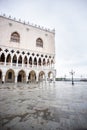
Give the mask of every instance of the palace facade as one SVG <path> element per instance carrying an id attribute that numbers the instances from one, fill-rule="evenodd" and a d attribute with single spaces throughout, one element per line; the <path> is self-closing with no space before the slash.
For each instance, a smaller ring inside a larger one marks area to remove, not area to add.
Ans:
<path id="1" fill-rule="evenodd" d="M 5 15 L 2 16 L 0 16 L 0 82 L 16 82 L 14 83 L 21 82 L 36 82 L 44 80 L 45 81 L 51 80 L 55 81 L 55 74 L 56 76 L 55 67 L 55 30 L 51 30 L 35 25 L 30 24 L 29 23 L 21 22 L 20 18 L 19 20 L 13 19 L 9 16 L 10 17 L 6 17 Z"/>

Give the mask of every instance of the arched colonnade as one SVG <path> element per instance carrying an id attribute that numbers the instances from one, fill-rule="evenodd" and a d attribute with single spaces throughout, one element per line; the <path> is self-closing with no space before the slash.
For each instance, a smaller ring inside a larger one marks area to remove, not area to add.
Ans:
<path id="1" fill-rule="evenodd" d="M 17 66 L 28 67 L 32 67 L 36 66 L 36 67 L 40 66 L 39 67 L 41 66 L 54 67 L 54 56 L 48 55 L 49 54 L 45 55 L 47 54 L 41 54 L 30 52 L 25 51 L 21 50 L 22 51 L 11 49 L 12 50 L 6 49 L 4 49 L 0 48 L 0 64 L 7 65 L 15 66 L 19 67 Z"/>
<path id="2" fill-rule="evenodd" d="M 38 71 L 40 72 L 33 70 L 31 70 L 29 71 L 21 69 L 22 70 L 15 70 L 11 68 L 12 69 L 4 70 L 4 71 L 0 69 L 0 82 L 8 82 L 12 83 L 10 82 L 14 83 L 23 82 L 21 83 L 30 82 L 36 82 L 45 80 L 46 81 L 50 79 L 54 79 L 55 74 L 53 73 L 55 72 L 49 71 L 50 72 Z"/>

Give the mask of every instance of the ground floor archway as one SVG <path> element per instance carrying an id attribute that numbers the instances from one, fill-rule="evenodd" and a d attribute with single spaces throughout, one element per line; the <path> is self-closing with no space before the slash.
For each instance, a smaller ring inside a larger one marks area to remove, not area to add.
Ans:
<path id="1" fill-rule="evenodd" d="M 15 75 L 14 70 L 10 69 L 6 72 L 5 81 L 6 82 L 14 82 L 15 80 Z"/>
<path id="2" fill-rule="evenodd" d="M 48 72 L 48 80 L 53 80 L 53 72 L 49 71 L 51 72 Z"/>
<path id="3" fill-rule="evenodd" d="M 36 81 L 36 74 L 34 70 L 30 71 L 30 72 L 28 77 L 29 81 L 33 82 Z"/>
<path id="4" fill-rule="evenodd" d="M 21 69 L 20 71 L 20 69 L 16 70 L 18 69 L 14 69 L 10 68 L 11 69 L 6 70 L 8 69 L 4 69 L 3 72 L 0 68 L 0 81 L 1 83 L 8 82 L 16 83 L 19 82 L 25 83 L 26 81 L 26 83 L 31 82 L 46 81 L 46 82 L 50 80 L 54 81 L 55 83 L 55 75 L 54 71 L 40 70 L 42 71 L 34 70 L 34 69 L 30 71 L 27 69 L 23 69 L 25 70 Z"/>
<path id="5" fill-rule="evenodd" d="M 18 72 L 17 82 L 26 82 L 26 75 L 24 70 L 22 70 Z"/>
<path id="6" fill-rule="evenodd" d="M 45 74 L 42 70 L 39 74 L 38 79 L 39 81 L 43 81 L 45 78 Z"/>

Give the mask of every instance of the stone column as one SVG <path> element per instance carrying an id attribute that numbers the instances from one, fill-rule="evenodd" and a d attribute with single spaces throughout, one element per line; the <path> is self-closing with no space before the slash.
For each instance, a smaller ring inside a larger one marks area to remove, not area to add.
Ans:
<path id="1" fill-rule="evenodd" d="M 38 76 L 36 76 L 36 81 L 38 84 Z"/>
<path id="2" fill-rule="evenodd" d="M 36 74 L 36 81 L 38 84 L 38 71 Z"/>
<path id="3" fill-rule="evenodd" d="M 38 62 L 36 66 L 37 68 L 38 70 Z"/>
<path id="4" fill-rule="evenodd" d="M 16 65 L 18 68 L 18 57 L 17 59 Z"/>
<path id="5" fill-rule="evenodd" d="M 34 66 L 34 59 L 32 57 L 32 69 Z"/>
<path id="6" fill-rule="evenodd" d="M 4 65 L 6 66 L 6 56 L 5 59 Z"/>
<path id="7" fill-rule="evenodd" d="M 11 67 L 12 65 L 12 56 L 11 58 Z"/>
<path id="8" fill-rule="evenodd" d="M 2 75 L 2 83 L 6 82 L 5 81 L 5 75 Z"/>
<path id="9" fill-rule="evenodd" d="M 22 67 L 25 66 L 24 62 L 24 58 L 22 58 Z"/>
<path id="10" fill-rule="evenodd" d="M 17 75 L 15 75 L 15 83 L 17 83 Z"/>
<path id="11" fill-rule="evenodd" d="M 26 82 L 28 82 L 28 75 L 26 75 Z"/>

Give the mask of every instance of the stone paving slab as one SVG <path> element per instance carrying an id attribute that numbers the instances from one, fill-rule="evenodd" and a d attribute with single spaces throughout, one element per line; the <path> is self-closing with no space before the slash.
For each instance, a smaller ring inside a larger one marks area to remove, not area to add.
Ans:
<path id="1" fill-rule="evenodd" d="M 0 130 L 87 130 L 87 84 L 82 82 L 77 83 L 73 86 L 68 82 L 56 82 L 54 85 L 53 83 L 47 84 L 42 83 L 38 84 L 8 84 L 10 83 L 4 84 L 0 84 Z"/>

